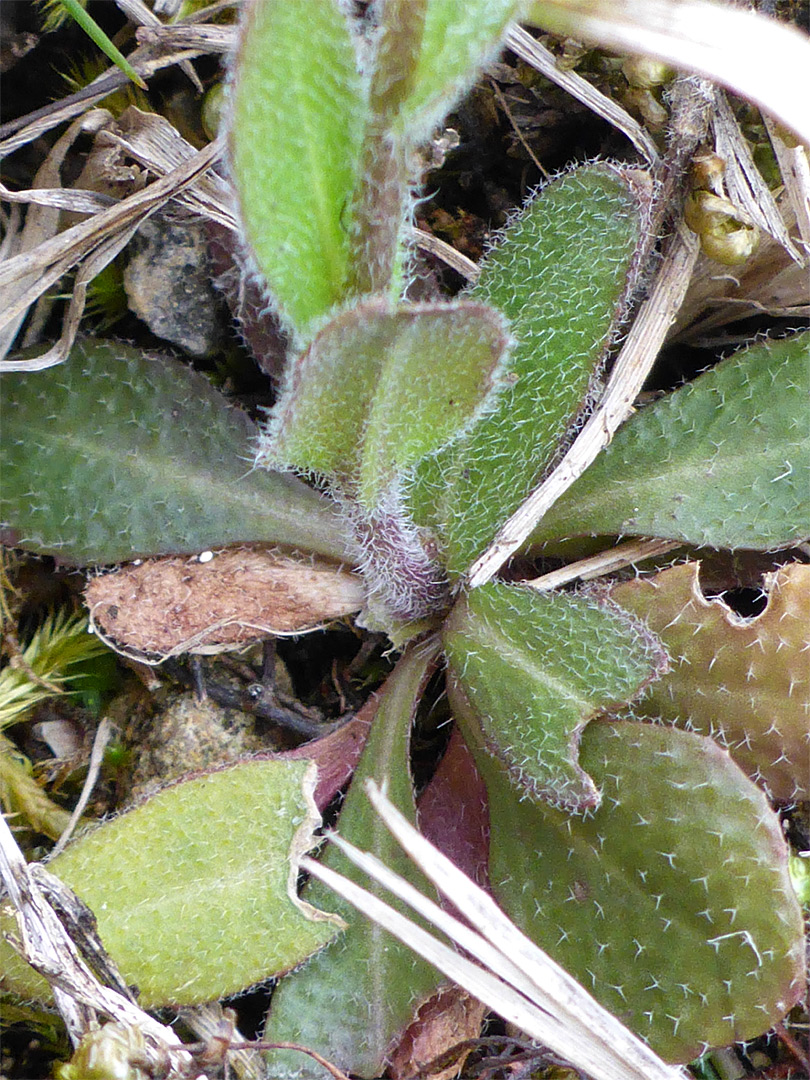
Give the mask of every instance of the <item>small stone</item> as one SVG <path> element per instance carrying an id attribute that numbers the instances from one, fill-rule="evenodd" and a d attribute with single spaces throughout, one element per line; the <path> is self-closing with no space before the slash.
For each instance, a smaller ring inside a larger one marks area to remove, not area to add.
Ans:
<path id="1" fill-rule="evenodd" d="M 192 356 L 205 357 L 215 351 L 220 341 L 221 329 L 218 316 L 219 298 L 213 287 L 207 256 L 207 237 L 203 226 L 190 221 L 174 222 L 164 217 L 153 217 L 140 227 L 134 245 L 135 252 L 124 272 L 124 284 L 130 309 L 143 320 L 154 334 L 181 347 Z"/>

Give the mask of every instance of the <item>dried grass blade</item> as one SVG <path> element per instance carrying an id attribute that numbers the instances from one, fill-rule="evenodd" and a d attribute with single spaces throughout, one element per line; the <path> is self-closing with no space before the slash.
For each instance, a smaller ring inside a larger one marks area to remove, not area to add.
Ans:
<path id="1" fill-rule="evenodd" d="M 652 166 L 659 161 L 658 149 L 647 131 L 617 102 L 605 95 L 575 71 L 565 71 L 558 67 L 555 55 L 521 27 L 514 25 L 509 28 L 506 38 L 506 45 L 520 58 L 626 135 Z"/>
<path id="2" fill-rule="evenodd" d="M 141 26 L 162 26 L 158 16 L 141 0 L 116 0 L 116 4 L 124 13 L 131 22 Z M 182 60 L 180 64 L 181 69 L 191 81 L 198 93 L 204 93 L 204 87 L 189 60 Z"/>
<path id="3" fill-rule="evenodd" d="M 189 49 L 208 54 L 226 54 L 232 52 L 236 45 L 236 27 L 211 24 L 181 25 L 162 25 L 143 27 L 136 32 L 138 42 L 144 46 L 159 43 L 166 49 Z"/>
<path id="4" fill-rule="evenodd" d="M 100 984 L 79 955 L 76 947 L 44 896 L 17 844 L 4 817 L 0 814 L 0 877 L 14 906 L 21 937 L 19 949 L 22 955 L 48 978 L 52 985 L 56 1002 L 67 1024 L 72 1041 L 76 1044 L 87 1029 L 87 1009 L 141 1030 L 157 1047 L 160 1055 L 166 1054 L 177 1071 L 192 1064 L 190 1055 L 182 1049 L 182 1043 L 171 1027 L 162 1025 L 116 991 Z"/>
<path id="5" fill-rule="evenodd" d="M 730 200 L 748 214 L 754 224 L 774 238 L 791 256 L 794 261 L 804 264 L 804 257 L 791 240 L 775 200 L 754 161 L 748 142 L 742 132 L 724 93 L 715 90 L 711 121 L 714 135 L 716 152 L 725 162 L 724 180 Z"/>
<path id="6" fill-rule="evenodd" d="M 96 213 L 115 204 L 115 200 L 110 196 L 88 190 L 57 188 L 28 189 L 19 191 L 11 191 L 0 182 L 0 200 L 14 203 L 39 205 L 75 213 Z"/>
<path id="7" fill-rule="evenodd" d="M 800 140 L 810 143 L 810 118 L 806 104 L 810 97 L 810 38 L 795 27 L 755 12 L 712 0 L 535 0 L 526 8 L 526 18 L 551 31 L 571 36 L 607 49 L 652 57 L 720 83 L 758 105 L 792 130 Z"/>
<path id="8" fill-rule="evenodd" d="M 157 114 L 145 112 L 131 105 L 121 119 L 121 127 L 126 121 L 126 129 L 120 132 L 110 131 L 104 133 L 104 138 L 115 143 L 147 169 L 160 177 L 194 157 L 197 151 L 168 120 Z M 233 231 L 238 229 L 233 209 L 235 198 L 229 183 L 215 172 L 199 177 L 195 184 L 180 195 L 179 200 L 191 210 L 219 223 Z"/>
<path id="9" fill-rule="evenodd" d="M 682 1080 L 683 1072 L 668 1066 L 599 1005 L 576 981 L 519 932 L 492 900 L 403 819 L 373 784 L 367 785 L 368 794 L 384 822 L 416 863 L 456 903 L 476 929 L 459 922 L 375 859 L 337 837 L 332 837 L 351 861 L 434 924 L 483 966 L 467 960 L 364 890 L 309 859 L 305 867 L 435 965 L 449 977 L 503 1016 L 598 1080 Z"/>
<path id="10" fill-rule="evenodd" d="M 111 68 L 98 77 L 88 86 L 66 97 L 63 102 L 50 105 L 0 126 L 0 159 L 8 155 L 62 123 L 71 120 L 102 100 L 128 82 L 127 77 L 116 68 Z M 148 78 L 157 71 L 200 55 L 202 51 L 184 49 L 156 57 L 153 54 L 155 46 L 138 48 L 129 57 L 131 64 L 142 77 Z"/>
<path id="11" fill-rule="evenodd" d="M 794 212 L 799 235 L 806 255 L 810 257 L 810 152 L 806 146 L 798 145 L 791 147 L 781 137 L 777 125 L 766 116 L 765 123 L 785 186 L 785 193 Z"/>
<path id="12" fill-rule="evenodd" d="M 94 132 L 109 119 L 109 113 L 99 110 L 73 122 L 53 146 L 34 177 L 32 189 L 37 190 L 58 188 L 61 182 L 60 170 L 66 156 L 78 136 L 84 132 Z M 8 266 L 13 263 L 15 257 L 20 258 L 27 252 L 32 252 L 58 233 L 60 212 L 52 203 L 42 205 L 35 203 L 27 213 L 15 254 L 2 265 Z M 14 342 L 27 310 L 27 304 L 25 309 L 17 312 L 15 316 L 0 323 L 0 357 L 4 357 Z M 4 304 L 8 310 L 19 293 L 30 287 L 37 287 L 38 276 L 36 268 L 23 275 L 4 292 Z"/>
<path id="13" fill-rule="evenodd" d="M 550 591 L 576 580 L 588 581 L 626 568 L 644 560 L 662 555 L 682 546 L 678 541 L 653 539 L 627 542 L 588 558 L 582 559 L 536 578 L 521 583 L 540 592 Z"/>
<path id="14" fill-rule="evenodd" d="M 40 244 L 33 250 L 17 255 L 0 265 L 0 289 L 16 290 L 16 294 L 0 316 L 0 327 L 8 324 L 22 313 L 60 277 L 110 238 L 137 226 L 155 210 L 192 183 L 216 161 L 222 151 L 222 144 L 216 140 L 186 162 L 143 190 L 123 200 L 114 206 Z M 37 361 L 5 361 L 1 370 L 38 370 Z"/>

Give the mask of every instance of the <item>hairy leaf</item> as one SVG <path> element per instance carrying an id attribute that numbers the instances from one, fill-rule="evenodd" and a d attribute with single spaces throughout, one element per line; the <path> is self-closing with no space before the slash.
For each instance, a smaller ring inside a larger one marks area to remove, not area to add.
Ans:
<path id="1" fill-rule="evenodd" d="M 772 798 L 788 801 L 807 798 L 810 793 L 810 662 L 810 567 L 793 562 L 770 575 L 767 608 L 755 618 L 741 619 L 720 598 L 706 600 L 699 583 L 700 563 L 689 563 L 614 586 L 610 593 L 616 601 L 642 619 L 661 637 L 672 658 L 673 670 L 654 685 L 634 713 L 663 720 L 717 739 L 751 778 L 761 784 Z"/>
<path id="2" fill-rule="evenodd" d="M 75 563 L 109 563 L 159 553 L 195 553 L 212 546 L 250 540 L 284 544 L 338 558 L 347 557 L 346 531 L 327 502 L 294 478 L 250 469 L 256 428 L 244 413 L 230 405 L 203 377 L 169 358 L 148 356 L 129 346 L 86 339 L 76 344 L 66 364 L 37 373 L 3 374 L 2 487 L 0 491 L 0 521 L 6 542 Z"/>
<path id="3" fill-rule="evenodd" d="M 481 67 L 496 56 L 509 21 L 517 16 L 522 0 L 427 0 L 421 44 L 412 75 L 409 91 L 401 106 L 402 124 L 413 139 L 421 140 L 429 136 L 433 128 L 440 123 L 462 94 L 472 83 Z"/>
<path id="4" fill-rule="evenodd" d="M 689 384 L 639 412 L 617 434 L 611 444 L 544 517 L 530 539 L 533 547 L 547 539 L 586 534 L 646 535 L 680 540 L 693 545 L 732 548 L 776 548 L 810 537 L 810 426 L 807 421 L 810 375 L 810 331 L 780 340 L 758 342 L 730 357 Z"/>
<path id="5" fill-rule="evenodd" d="M 778 819 L 763 794 L 715 743 L 704 737 L 656 725 L 597 722 L 588 726 L 582 738 L 581 762 L 604 793 L 598 810 L 575 818 L 542 804 L 519 799 L 502 764 L 478 746 L 475 757 L 489 789 L 491 823 L 490 878 L 495 896 L 517 924 L 583 983 L 591 993 L 670 1061 L 690 1061 L 708 1046 L 722 1046 L 762 1034 L 800 998 L 804 985 L 802 916 L 788 876 L 787 848 Z"/>
<path id="6" fill-rule="evenodd" d="M 306 339 L 329 310 L 344 299 L 348 267 L 348 213 L 356 183 L 361 143 L 367 113 L 366 96 L 345 14 L 337 0 L 312 0 L 303 7 L 285 0 L 257 0 L 245 6 L 231 98 L 231 164 L 244 231 L 257 266 L 266 279 L 279 312 L 289 329 Z"/>
<path id="7" fill-rule="evenodd" d="M 276 760 L 249 761 L 170 786 L 136 808 L 82 836 L 47 867 L 73 889 L 96 915 L 101 940 L 127 983 L 137 984 L 143 1007 L 202 1003 L 238 992 L 273 975 L 289 970 L 336 935 L 340 921 L 301 902 L 295 895 L 298 859 L 312 844 L 312 829 L 321 821 L 311 797 L 317 773 L 311 762 Z M 42 996 L 45 985 L 3 940 L 0 946 L 5 987 L 23 996 Z"/>
<path id="8" fill-rule="evenodd" d="M 313 881 L 304 892 L 308 901 L 336 906 L 349 926 L 344 936 L 317 955 L 306 966 L 281 981 L 273 999 L 264 1037 L 272 1041 L 292 1041 L 316 1050 L 346 1072 L 365 1077 L 381 1076 L 387 1051 L 398 1034 L 411 1022 L 418 1007 L 434 992 L 441 979 L 434 969 L 342 901 L 335 904 L 333 892 Z M 362 788 L 367 777 L 387 786 L 388 796 L 412 821 L 416 815 L 408 761 L 409 727 L 436 654 L 436 647 L 421 644 L 406 652 L 383 690 L 371 733 L 338 822 L 341 835 L 376 855 L 401 874 L 413 880 L 414 870 L 373 810 Z M 284 1050 L 269 1054 L 269 1073 L 280 1080 L 322 1079 L 328 1074 L 313 1061 Z M 328 866 L 357 880 L 361 875 L 336 848 L 329 848 L 323 859 Z"/>
<path id="9" fill-rule="evenodd" d="M 525 795 L 579 812 L 599 804 L 599 793 L 590 776 L 578 764 L 579 741 L 585 725 L 600 712 L 632 700 L 653 679 L 666 669 L 666 655 L 656 638 L 619 609 L 567 594 L 539 594 L 526 587 L 492 583 L 473 590 L 457 604 L 446 623 L 444 638 L 456 715 L 469 741 L 482 743 L 506 765 L 512 784 Z"/>
<path id="10" fill-rule="evenodd" d="M 538 484 L 589 399 L 594 381 L 624 312 L 637 269 L 634 257 L 643 238 L 648 188 L 647 176 L 602 163 L 579 169 L 552 182 L 537 195 L 506 229 L 483 263 L 481 277 L 468 296 L 493 305 L 508 317 L 516 342 L 506 377 L 508 388 L 500 395 L 497 406 L 457 445 L 424 464 L 410 496 L 419 522 L 434 525 L 443 541 L 451 574 L 461 575 L 490 542 L 498 528 Z"/>
<path id="11" fill-rule="evenodd" d="M 495 389 L 502 357 L 509 340 L 502 317 L 484 304 L 458 303 L 415 304 L 391 310 L 385 302 L 372 299 L 340 315 L 324 328 L 292 371 L 288 390 L 276 413 L 263 458 L 302 471 L 312 471 L 343 483 L 369 510 L 380 503 L 383 493 L 420 459 L 444 446 L 471 424 Z"/>

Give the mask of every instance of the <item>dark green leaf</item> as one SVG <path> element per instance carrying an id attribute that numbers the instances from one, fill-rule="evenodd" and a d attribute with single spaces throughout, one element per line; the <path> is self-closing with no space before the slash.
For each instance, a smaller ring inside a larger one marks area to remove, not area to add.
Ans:
<path id="1" fill-rule="evenodd" d="M 765 549 L 789 545 L 810 537 L 810 424 L 807 419 L 810 396 L 810 331 L 777 341 L 755 343 L 639 413 L 621 428 L 608 448 L 548 512 L 530 539 L 533 547 L 547 539 L 586 534 L 623 534 L 671 538 L 698 546 Z"/>
<path id="2" fill-rule="evenodd" d="M 264 1037 L 272 1041 L 292 1041 L 316 1050 L 346 1072 L 367 1077 L 379 1077 L 384 1066 L 385 1055 L 396 1035 L 411 1021 L 418 1006 L 431 995 L 442 980 L 435 970 L 343 901 L 337 901 L 330 889 L 314 881 L 305 892 L 306 899 L 317 904 L 322 896 L 330 909 L 336 908 L 350 926 L 344 936 L 282 982 L 274 996 Z M 436 655 L 436 648 L 421 644 L 405 654 L 385 686 L 369 739 L 339 819 L 340 835 L 374 854 L 397 872 L 413 881 L 414 869 L 373 810 L 362 788 L 367 777 L 386 787 L 389 798 L 413 821 L 416 814 L 408 761 L 409 731 L 415 709 Z M 288 1051 L 270 1053 L 270 1074 L 279 1080 L 323 1079 L 328 1074 L 313 1061 Z M 361 875 L 336 848 L 328 848 L 323 861 L 337 871 L 367 884 Z"/>
<path id="3" fill-rule="evenodd" d="M 541 594 L 524 587 L 493 583 L 474 589 L 457 604 L 446 623 L 444 639 L 459 721 L 472 742 L 480 741 L 506 765 L 513 785 L 526 794 L 578 812 L 598 804 L 599 794 L 591 778 L 578 764 L 580 736 L 586 724 L 601 711 L 629 702 L 666 667 L 666 655 L 657 639 L 638 622 L 613 605 L 601 605 L 570 594 Z"/>
<path id="4" fill-rule="evenodd" d="M 3 415 L 1 522 L 8 542 L 74 563 L 109 563 L 151 554 L 200 552 L 208 547 L 249 540 L 285 544 L 337 558 L 347 557 L 346 533 L 327 501 L 293 478 L 250 469 L 257 429 L 244 413 L 230 405 L 204 378 L 173 359 L 148 357 L 128 346 L 86 339 L 75 346 L 67 363 L 41 372 L 2 375 Z"/>

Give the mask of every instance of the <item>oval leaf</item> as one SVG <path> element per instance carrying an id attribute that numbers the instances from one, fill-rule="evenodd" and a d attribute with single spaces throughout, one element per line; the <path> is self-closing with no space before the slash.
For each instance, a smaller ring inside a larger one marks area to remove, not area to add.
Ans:
<path id="1" fill-rule="evenodd" d="M 462 575 L 490 542 L 500 525 L 518 508 L 543 475 L 590 396 L 593 382 L 622 317 L 637 270 L 635 255 L 642 240 L 649 183 L 646 175 L 601 164 L 581 168 L 550 183 L 506 229 L 483 263 L 480 280 L 467 295 L 495 307 L 507 316 L 516 341 L 506 377 L 507 387 L 493 408 L 462 442 L 422 466 L 410 497 L 419 521 L 434 525 L 444 539 L 450 572 Z"/>
<path id="2" fill-rule="evenodd" d="M 203 376 L 168 358 L 147 356 L 129 346 L 86 339 L 76 344 L 67 363 L 38 373 L 3 374 L 2 488 L 0 492 L 0 520 L 6 542 L 77 564 L 116 562 L 150 554 L 196 553 L 210 547 L 249 540 L 283 544 L 343 559 L 349 552 L 344 528 L 327 501 L 292 477 L 249 470 L 257 430 L 249 418 L 218 393 Z"/>
<path id="3" fill-rule="evenodd" d="M 142 1007 L 202 1003 L 233 994 L 295 966 L 335 936 L 341 920 L 313 909 L 295 896 L 298 859 L 313 844 L 312 829 L 321 822 L 312 798 L 317 771 L 309 761 L 274 760 L 250 761 L 177 784 L 162 791 L 138 807 L 82 836 L 47 867 L 72 888 L 97 917 L 100 938 L 127 983 L 138 985 Z M 4 986 L 23 996 L 42 996 L 46 984 L 2 941 Z"/>
<path id="4" fill-rule="evenodd" d="M 488 786 L 491 818 L 490 879 L 494 895 L 515 922 L 579 980 L 604 1005 L 669 1061 L 690 1061 L 709 1046 L 723 1046 L 760 1035 L 785 1015 L 804 992 L 803 919 L 788 874 L 788 853 L 779 822 L 763 795 L 716 744 L 707 738 L 655 725 L 595 722 L 583 734 L 580 760 L 604 793 L 599 810 L 577 818 L 519 797 L 501 764 L 479 749 L 475 758 Z"/>
<path id="5" fill-rule="evenodd" d="M 379 504 L 385 491 L 422 458 L 452 441 L 473 422 L 497 386 L 501 362 L 509 341 L 504 320 L 493 308 L 470 302 L 415 304 L 392 310 L 384 301 L 372 300 L 360 304 L 328 323 L 293 369 L 290 385 L 274 416 L 272 428 L 261 452 L 263 460 L 299 470 L 315 472 L 340 482 L 370 510 Z"/>

